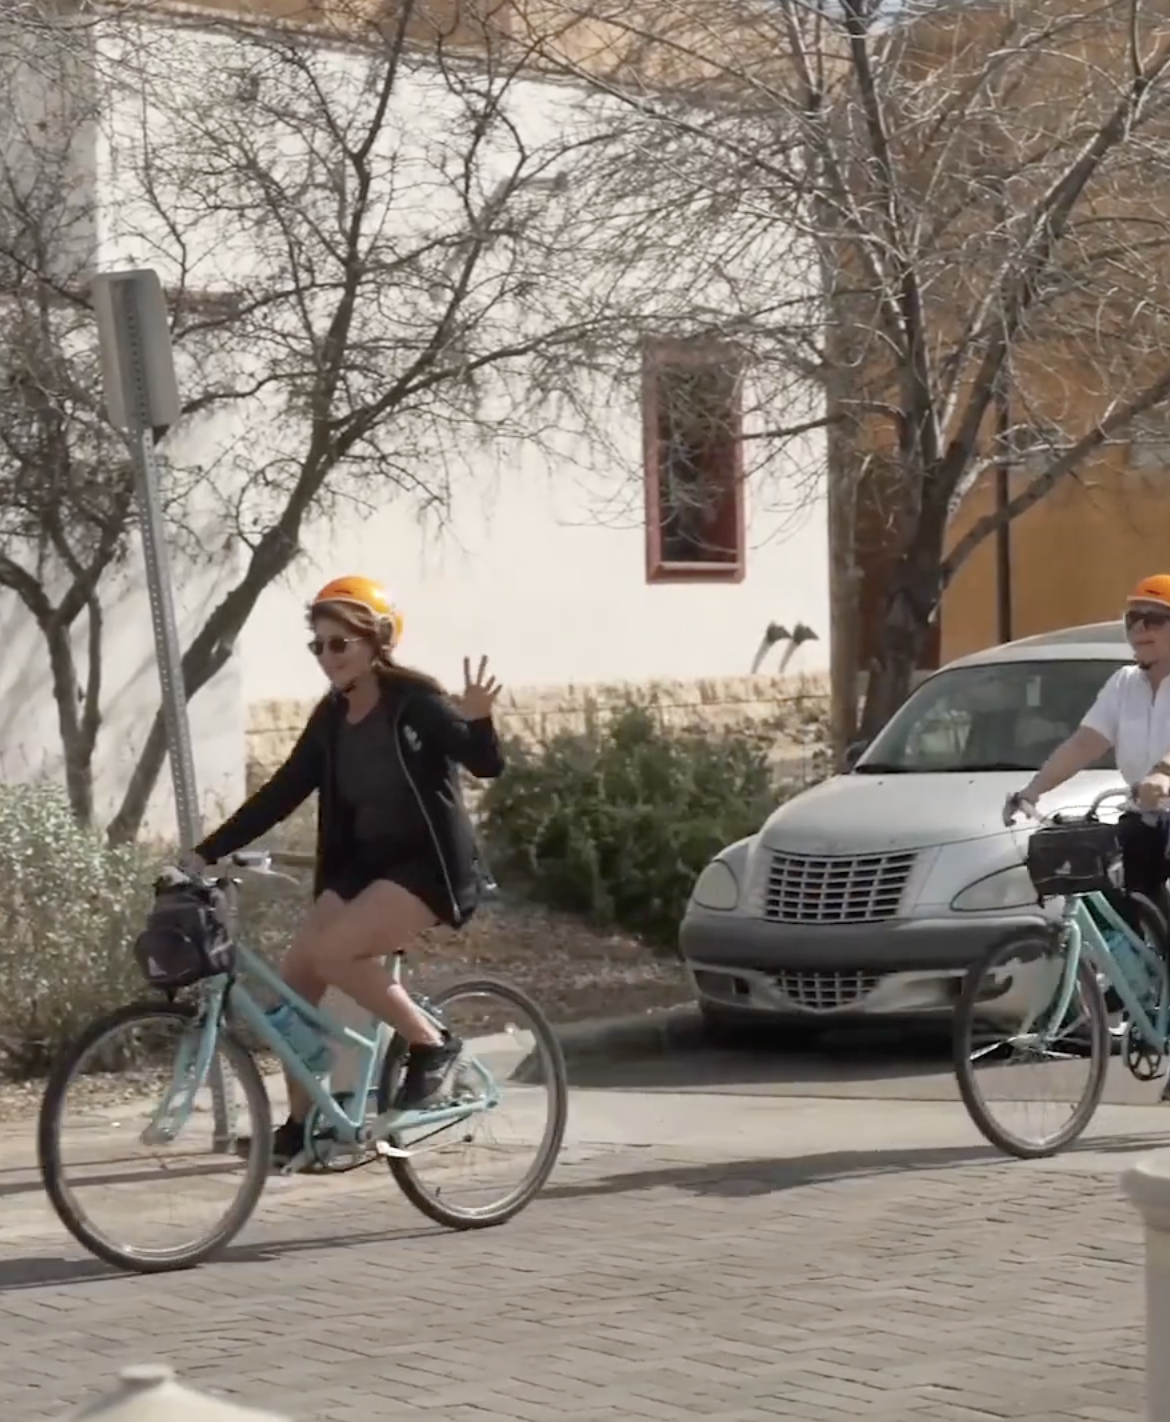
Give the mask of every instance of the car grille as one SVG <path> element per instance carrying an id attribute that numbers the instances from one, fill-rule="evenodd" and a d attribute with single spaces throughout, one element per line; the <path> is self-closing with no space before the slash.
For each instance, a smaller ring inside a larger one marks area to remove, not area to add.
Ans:
<path id="1" fill-rule="evenodd" d="M 775 980 L 777 988 L 796 1005 L 807 1011 L 820 1012 L 844 1009 L 858 1004 L 878 986 L 882 979 L 882 974 L 855 972 L 801 972 L 791 971 L 779 974 Z"/>
<path id="2" fill-rule="evenodd" d="M 901 897 L 917 855 L 909 852 L 849 857 L 808 856 L 777 852 L 772 855 L 763 890 L 762 916 L 767 920 L 789 923 L 870 923 L 892 918 L 897 915 Z"/>

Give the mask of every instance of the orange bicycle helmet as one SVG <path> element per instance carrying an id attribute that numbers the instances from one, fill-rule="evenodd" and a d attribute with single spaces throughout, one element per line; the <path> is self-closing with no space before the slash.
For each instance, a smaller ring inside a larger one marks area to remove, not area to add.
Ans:
<path id="1" fill-rule="evenodd" d="M 328 604 L 348 604 L 364 608 L 384 623 L 387 641 L 396 644 L 401 638 L 404 625 L 402 615 L 394 605 L 384 587 L 373 580 L 362 576 L 343 576 L 330 581 L 313 597 L 309 605 L 310 616 L 317 609 Z"/>
<path id="2" fill-rule="evenodd" d="M 1136 604 L 1155 605 L 1170 608 L 1170 574 L 1157 574 L 1140 580 L 1126 597 L 1126 606 L 1130 607 Z"/>

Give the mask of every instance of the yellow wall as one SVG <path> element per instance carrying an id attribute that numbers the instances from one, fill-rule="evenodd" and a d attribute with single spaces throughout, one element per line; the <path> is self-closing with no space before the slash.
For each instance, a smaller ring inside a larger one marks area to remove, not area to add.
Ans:
<path id="1" fill-rule="evenodd" d="M 1137 469 L 1123 448 L 1085 468 L 1078 478 L 1066 479 L 1056 490 L 1012 524 L 1013 637 L 1119 616 L 1125 591 L 1143 575 L 1170 571 L 1170 469 Z M 960 570 L 944 598 L 941 615 L 941 662 L 998 643 L 995 536 L 982 543 Z M 993 484 L 990 478 L 968 496 L 953 522 L 950 539 L 958 538 L 974 520 L 993 508 Z"/>

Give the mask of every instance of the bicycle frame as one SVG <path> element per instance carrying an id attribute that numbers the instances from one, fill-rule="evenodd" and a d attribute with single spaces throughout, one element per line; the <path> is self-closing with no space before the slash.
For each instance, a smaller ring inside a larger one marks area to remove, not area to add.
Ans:
<path id="1" fill-rule="evenodd" d="M 1102 894 L 1094 893 L 1071 900 L 1064 917 L 1064 930 L 1068 937 L 1068 965 L 1060 1002 L 1061 1015 L 1054 1020 L 1061 1021 L 1071 999 L 1081 953 L 1086 952 L 1092 967 L 1106 978 L 1122 1003 L 1132 1027 L 1136 1027 L 1145 1043 L 1153 1049 L 1163 1052 L 1170 1034 L 1170 994 L 1167 990 L 1167 966 L 1161 954 L 1139 937 Z M 1095 914 L 1102 918 L 1110 930 L 1120 935 L 1120 944 L 1108 943 L 1094 919 Z M 1152 1019 L 1147 1007 L 1150 996 L 1157 996 L 1156 1010 Z M 1135 988 L 1135 980 L 1145 990 L 1140 993 Z"/>
<path id="2" fill-rule="evenodd" d="M 256 978 L 334 1044 L 345 1043 L 356 1049 L 360 1065 L 357 1089 L 345 1101 L 359 1113 L 355 1118 L 331 1095 L 326 1078 L 313 1074 L 292 1047 L 270 1023 L 265 1012 L 235 976 L 220 975 L 204 984 L 202 1008 L 195 1030 L 185 1035 L 177 1056 L 170 1090 L 143 1134 L 143 1143 L 156 1144 L 174 1141 L 193 1110 L 196 1096 L 204 1085 L 214 1059 L 217 1040 L 229 1009 L 265 1043 L 309 1097 L 322 1123 L 331 1128 L 337 1140 L 347 1144 L 379 1143 L 392 1132 L 421 1127 L 440 1129 L 497 1106 L 502 1096 L 490 1072 L 475 1057 L 466 1056 L 466 1064 L 478 1076 L 483 1093 L 473 1101 L 418 1111 L 387 1110 L 366 1124 L 364 1108 L 395 1033 L 380 1021 L 370 1036 L 338 1023 L 330 1014 L 304 1000 L 282 981 L 277 972 L 244 945 L 237 945 L 238 970 Z M 401 983 L 403 954 L 394 955 L 393 979 Z M 385 1145 L 385 1154 L 408 1156 L 409 1150 Z M 434 1026 L 441 1026 L 434 1014 L 415 1001 Z M 234 1135 L 234 1122 L 229 1122 L 229 1131 Z"/>
<path id="3" fill-rule="evenodd" d="M 1061 935 L 1066 947 L 1064 972 L 1056 1011 L 1051 1019 L 1060 1025 L 1068 1010 L 1075 988 L 1082 952 L 1087 953 L 1091 968 L 1106 978 L 1123 1005 L 1131 1027 L 1136 1027 L 1145 1043 L 1158 1053 L 1165 1053 L 1170 1035 L 1170 967 L 1161 953 L 1138 936 L 1101 892 L 1095 892 L 1066 898 L 1061 919 Z M 1114 799 L 1129 800 L 1129 789 L 1117 788 L 1100 793 L 1088 807 L 1087 818 L 1095 817 L 1103 804 Z M 1120 937 L 1121 948 L 1108 942 L 1099 928 L 1095 915 Z M 1157 999 L 1153 1020 L 1146 1007 L 1151 998 Z"/>

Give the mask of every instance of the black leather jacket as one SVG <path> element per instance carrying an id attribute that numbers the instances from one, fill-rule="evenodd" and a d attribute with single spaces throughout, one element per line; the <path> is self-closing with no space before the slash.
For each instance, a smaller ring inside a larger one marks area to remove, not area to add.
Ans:
<path id="1" fill-rule="evenodd" d="M 457 767 L 462 766 L 479 779 L 496 779 L 505 767 L 492 719 L 466 721 L 445 696 L 411 680 L 392 676 L 383 681 L 382 711 L 389 718 L 407 782 L 413 790 L 428 832 L 418 849 L 420 858 L 431 856 L 451 896 L 454 922 L 460 923 L 476 906 L 482 871 L 473 826 L 460 795 Z M 338 731 L 345 712 L 344 698 L 331 692 L 316 708 L 284 764 L 221 826 L 193 848 L 206 862 L 213 863 L 251 844 L 287 818 L 316 790 L 319 795 L 314 893 L 318 895 L 332 872 L 345 860 L 351 849 L 343 817 L 337 813 L 333 771 Z"/>

